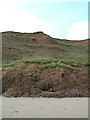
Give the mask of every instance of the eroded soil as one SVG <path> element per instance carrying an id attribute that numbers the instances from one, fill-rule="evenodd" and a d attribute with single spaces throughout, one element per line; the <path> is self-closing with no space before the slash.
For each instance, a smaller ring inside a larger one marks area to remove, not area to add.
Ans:
<path id="1" fill-rule="evenodd" d="M 34 64 L 27 64 L 29 65 L 24 65 L 21 67 L 17 67 L 19 66 L 12 68 L 14 69 L 10 68 L 9 69 L 7 68 L 3 69 L 3 74 L 2 89 L 3 95 L 8 96 L 21 97 L 19 96 L 28 97 L 64 97 L 77 97 L 88 96 L 88 74 L 84 72 L 82 72 L 85 69 L 83 68 L 82 68 L 83 70 L 82 71 L 76 70 L 67 69 L 61 68 L 57 68 L 51 67 L 53 68 L 48 67 L 44 68 L 40 68 L 38 65 Z"/>

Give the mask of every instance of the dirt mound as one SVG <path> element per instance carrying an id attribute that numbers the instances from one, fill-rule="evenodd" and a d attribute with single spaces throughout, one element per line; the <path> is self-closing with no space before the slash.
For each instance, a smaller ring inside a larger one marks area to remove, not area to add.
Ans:
<path id="1" fill-rule="evenodd" d="M 36 64 L 32 64 L 27 66 L 26 65 L 21 67 L 14 67 L 13 69 L 9 69 L 3 70 L 3 74 L 2 89 L 3 95 L 8 96 L 20 97 L 21 96 L 30 97 L 28 96 L 35 97 L 33 96 L 41 97 L 39 96 L 46 97 L 73 97 L 88 96 L 88 75 L 84 73 L 82 73 L 77 70 L 66 69 L 62 68 L 63 69 L 55 68 L 48 68 L 50 67 L 42 68 L 42 69 L 38 66 Z"/>

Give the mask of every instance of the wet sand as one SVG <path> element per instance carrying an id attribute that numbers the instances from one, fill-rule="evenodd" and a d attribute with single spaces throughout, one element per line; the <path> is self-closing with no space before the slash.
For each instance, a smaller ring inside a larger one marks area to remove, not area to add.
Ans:
<path id="1" fill-rule="evenodd" d="M 57 98 L 10 98 L 2 97 L 2 117 L 5 118 L 88 118 L 88 98 L 61 98 L 63 99 Z"/>

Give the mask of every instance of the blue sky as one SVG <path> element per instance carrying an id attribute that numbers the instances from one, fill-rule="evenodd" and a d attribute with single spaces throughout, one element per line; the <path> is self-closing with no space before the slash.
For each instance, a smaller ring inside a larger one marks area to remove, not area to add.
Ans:
<path id="1" fill-rule="evenodd" d="M 0 23 L 4 23 L 0 25 L 1 26 L 0 31 L 7 31 L 11 30 L 21 32 L 29 32 L 42 31 L 47 34 L 48 34 L 53 37 L 64 39 L 70 39 L 74 40 L 87 39 L 88 35 L 88 2 L 62 2 L 56 1 L 52 2 L 48 2 L 48 0 L 46 2 L 44 1 L 40 2 L 42 1 L 21 0 L 1 0 L 0 2 L 1 4 L 0 11 L 3 11 L 3 15 L 1 12 L 1 16 L 2 18 L 0 22 Z M 5 18 L 7 21 L 7 23 L 5 23 Z"/>

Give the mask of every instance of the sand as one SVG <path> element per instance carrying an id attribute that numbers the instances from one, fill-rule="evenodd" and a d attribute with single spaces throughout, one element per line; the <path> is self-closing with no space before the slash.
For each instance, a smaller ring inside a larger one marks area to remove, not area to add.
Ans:
<path id="1" fill-rule="evenodd" d="M 2 97 L 2 117 L 5 118 L 88 118 L 88 98 L 61 98 L 63 99 L 57 98 L 10 98 Z"/>
<path id="2" fill-rule="evenodd" d="M 2 116 L 2 97 L 0 95 L 0 120 L 1 120 Z"/>

